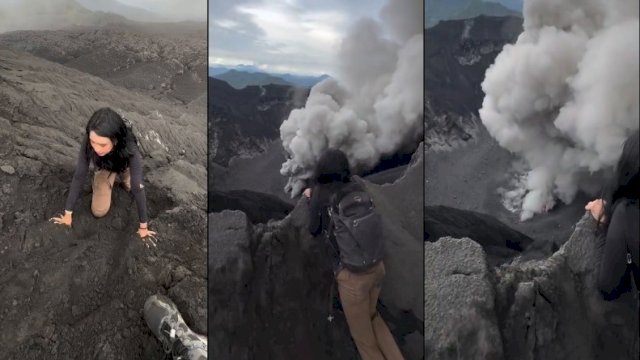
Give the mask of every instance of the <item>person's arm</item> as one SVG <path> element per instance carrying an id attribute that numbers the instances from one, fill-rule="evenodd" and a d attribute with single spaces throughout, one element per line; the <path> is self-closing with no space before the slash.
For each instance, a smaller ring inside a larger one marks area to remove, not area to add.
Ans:
<path id="1" fill-rule="evenodd" d="M 597 282 L 598 288 L 601 292 L 606 300 L 612 300 L 618 298 L 624 285 L 624 276 L 627 268 L 626 227 L 626 207 L 624 203 L 618 205 L 611 217 L 606 236 L 606 240 L 600 252 L 600 262 L 598 272 Z"/>
<path id="2" fill-rule="evenodd" d="M 89 166 L 89 162 L 85 152 L 86 144 L 86 140 L 82 142 L 78 157 L 74 175 L 72 181 L 65 205 L 65 213 L 71 214 L 79 196 L 87 176 Z"/>
<path id="3" fill-rule="evenodd" d="M 315 236 L 319 235 L 322 231 L 322 211 L 324 211 L 324 205 L 321 200 L 321 195 L 316 187 L 312 189 L 309 208 L 309 214 L 310 218 L 309 225 L 309 231 L 311 235 Z"/>
<path id="4" fill-rule="evenodd" d="M 137 207 L 140 225 L 141 229 L 147 228 L 148 217 L 146 203 L 146 197 L 142 180 L 143 178 L 143 170 L 142 157 L 139 151 L 136 149 L 130 161 L 131 191 L 134 197 Z"/>

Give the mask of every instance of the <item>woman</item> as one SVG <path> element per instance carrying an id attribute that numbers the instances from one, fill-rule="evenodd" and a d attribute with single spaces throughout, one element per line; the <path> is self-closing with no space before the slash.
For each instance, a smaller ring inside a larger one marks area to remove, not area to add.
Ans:
<path id="1" fill-rule="evenodd" d="M 94 174 L 91 212 L 98 218 L 103 217 L 108 213 L 111 203 L 112 189 L 117 175 L 120 175 L 124 188 L 132 193 L 136 203 L 140 222 L 137 233 L 148 248 L 151 245 L 156 246 L 156 233 L 148 228 L 148 219 L 144 187 L 142 183 L 142 157 L 138 148 L 135 136 L 118 114 L 110 108 L 103 108 L 96 111 L 91 117 L 86 127 L 86 134 L 83 140 L 70 190 L 67 199 L 64 214 L 51 219 L 54 223 L 71 226 L 72 222 L 72 210 L 80 194 L 89 169 L 89 165 L 93 164 L 96 170 Z"/>
<path id="2" fill-rule="evenodd" d="M 600 199 L 589 202 L 585 207 L 606 231 L 606 240 L 603 247 L 598 275 L 598 287 L 606 300 L 612 300 L 618 298 L 621 294 L 630 290 L 632 274 L 635 281 L 636 289 L 640 289 L 640 273 L 639 269 L 640 261 L 639 249 L 640 245 L 640 231 L 639 227 L 640 211 L 639 201 L 640 185 L 639 175 L 640 165 L 640 143 L 638 130 L 624 142 L 622 154 L 618 162 L 614 179 L 606 192 L 606 200 Z"/>
<path id="3" fill-rule="evenodd" d="M 334 266 L 340 299 L 351 334 L 361 356 L 364 360 L 375 359 L 386 360 L 404 359 L 393 337 L 386 324 L 377 311 L 376 306 L 385 272 L 384 264 L 381 260 L 367 270 L 360 272 L 353 272 L 340 264 L 339 255 L 334 258 Z M 362 186 L 352 181 L 347 156 L 339 150 L 328 150 L 320 159 L 317 165 L 315 173 L 315 185 L 305 190 L 304 195 L 310 199 L 310 233 L 315 236 L 323 233 L 327 234 L 333 248 L 338 251 L 333 229 L 330 229 L 329 208 L 333 208 L 346 193 L 358 190 L 363 191 Z"/>

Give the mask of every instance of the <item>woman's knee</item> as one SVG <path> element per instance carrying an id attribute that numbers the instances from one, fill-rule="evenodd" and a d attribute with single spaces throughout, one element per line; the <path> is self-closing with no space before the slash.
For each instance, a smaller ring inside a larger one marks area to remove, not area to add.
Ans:
<path id="1" fill-rule="evenodd" d="M 91 210 L 93 215 L 97 218 L 101 218 L 107 215 L 109 208 L 96 208 L 92 206 Z"/>

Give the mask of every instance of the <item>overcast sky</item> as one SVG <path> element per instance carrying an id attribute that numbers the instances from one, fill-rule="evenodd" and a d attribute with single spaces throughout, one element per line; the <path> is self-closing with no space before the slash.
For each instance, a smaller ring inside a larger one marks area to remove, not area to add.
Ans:
<path id="1" fill-rule="evenodd" d="M 365 16 L 376 18 L 385 0 L 352 0 L 348 1 L 334 0 L 317 1 L 313 0 L 209 0 L 209 64 L 233 65 L 244 64 L 257 66 L 268 72 L 285 72 L 315 75 L 332 72 L 335 55 L 342 38 L 351 24 Z"/>

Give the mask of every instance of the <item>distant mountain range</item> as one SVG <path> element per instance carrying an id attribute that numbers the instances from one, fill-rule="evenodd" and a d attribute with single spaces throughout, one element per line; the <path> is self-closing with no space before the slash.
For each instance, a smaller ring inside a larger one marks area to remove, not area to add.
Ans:
<path id="1" fill-rule="evenodd" d="M 320 76 L 312 76 L 272 73 L 267 73 L 256 67 L 249 65 L 238 65 L 232 67 L 214 66 L 209 68 L 209 76 L 222 80 L 228 83 L 233 87 L 237 89 L 241 89 L 247 86 L 256 85 L 265 85 L 272 84 L 294 86 L 309 88 L 330 76 L 324 74 Z"/>
<path id="2" fill-rule="evenodd" d="M 441 21 L 448 20 L 454 20 L 474 18 L 481 15 L 492 16 L 521 16 L 522 6 L 523 0 L 500 0 L 494 1 L 472 0 L 426 0 L 425 7 L 425 28 L 433 27 Z"/>
<path id="3" fill-rule="evenodd" d="M 241 89 L 253 85 L 266 85 L 270 84 L 287 85 L 292 86 L 293 84 L 281 78 L 265 73 L 255 73 L 233 70 L 233 69 L 213 77 L 227 82 L 228 84 L 237 89 Z"/>

